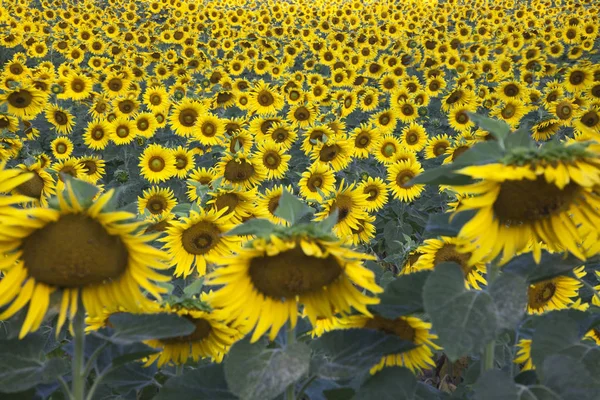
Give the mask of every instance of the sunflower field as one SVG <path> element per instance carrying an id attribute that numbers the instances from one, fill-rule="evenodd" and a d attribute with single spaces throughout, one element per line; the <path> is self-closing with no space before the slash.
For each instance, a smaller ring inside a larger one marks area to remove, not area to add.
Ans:
<path id="1" fill-rule="evenodd" d="M 600 396 L 600 9 L 599 0 L 0 0 L 0 400 L 371 400 L 598 400 Z"/>

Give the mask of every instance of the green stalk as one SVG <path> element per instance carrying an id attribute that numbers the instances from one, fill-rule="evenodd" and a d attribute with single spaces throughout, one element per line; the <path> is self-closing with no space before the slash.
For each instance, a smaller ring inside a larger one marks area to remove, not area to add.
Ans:
<path id="1" fill-rule="evenodd" d="M 74 350 L 72 362 L 72 384 L 71 392 L 74 400 L 85 400 L 85 376 L 84 372 L 85 368 L 85 356 L 84 352 L 85 338 L 85 311 L 80 296 L 79 298 L 77 311 L 73 320 L 73 327 L 74 335 L 73 339 L 74 345 Z"/>
<path id="2" fill-rule="evenodd" d="M 295 383 L 296 382 L 292 383 L 287 387 L 285 396 L 285 400 L 295 400 Z M 289 327 L 287 333 L 287 342 L 286 346 L 289 346 L 295 343 L 296 341 L 295 329 L 290 326 Z"/>
<path id="3" fill-rule="evenodd" d="M 494 338 L 487 344 L 484 350 L 482 364 L 482 371 L 485 371 L 494 369 L 495 347 L 496 340 Z M 487 272 L 487 287 L 489 288 L 495 280 L 498 275 L 499 269 L 496 263 L 493 261 L 488 265 Z"/>
<path id="4" fill-rule="evenodd" d="M 178 364 L 176 367 L 176 376 L 179 376 L 183 374 L 184 368 L 184 364 Z"/>

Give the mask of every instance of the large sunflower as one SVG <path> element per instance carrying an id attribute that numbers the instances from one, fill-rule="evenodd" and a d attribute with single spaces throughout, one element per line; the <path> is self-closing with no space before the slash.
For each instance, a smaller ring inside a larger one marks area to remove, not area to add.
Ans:
<path id="1" fill-rule="evenodd" d="M 595 152 L 589 147 L 582 154 L 580 147 L 570 146 L 563 149 L 565 158 L 548 161 L 542 158 L 527 161 L 520 165 L 507 165 L 498 163 L 462 168 L 459 173 L 480 180 L 474 184 L 453 188 L 465 196 L 456 211 L 475 210 L 477 214 L 460 230 L 459 237 L 465 240 L 460 243 L 461 251 L 472 252 L 470 264 L 492 260 L 502 252 L 502 262 L 508 261 L 514 254 L 527 249 L 531 240 L 545 244 L 552 251 L 562 251 L 566 250 L 585 261 L 587 249 L 580 247 L 588 232 L 596 232 L 600 222 L 600 217 L 596 211 L 600 205 L 600 196 L 592 189 L 600 184 L 600 166 Z"/>
<path id="2" fill-rule="evenodd" d="M 230 254 L 239 246 L 240 236 L 222 236 L 236 225 L 232 222 L 232 214 L 226 214 L 226 209 L 205 211 L 201 209 L 199 212 L 191 211 L 188 218 L 183 217 L 180 221 L 172 222 L 170 227 L 166 230 L 167 236 L 159 240 L 165 243 L 164 248 L 171 258 L 171 265 L 175 267 L 175 275 L 186 277 L 191 274 L 194 266 L 201 276 L 206 275 L 207 262 L 214 262 L 214 258 Z"/>
<path id="3" fill-rule="evenodd" d="M 384 332 L 388 334 L 397 336 L 402 339 L 413 343 L 417 347 L 402 353 L 385 355 L 370 371 L 373 374 L 388 366 L 403 366 L 409 369 L 414 373 L 419 373 L 424 369 L 430 369 L 435 367 L 434 354 L 434 350 L 441 350 L 441 348 L 432 341 L 437 339 L 437 335 L 430 333 L 431 327 L 431 323 L 425 322 L 418 318 L 409 316 L 404 316 L 393 319 L 389 319 L 376 315 L 372 316 L 359 315 L 355 315 L 340 319 L 339 326 L 346 328 L 363 328 L 376 330 Z"/>
<path id="4" fill-rule="evenodd" d="M 251 340 L 255 342 L 270 328 L 269 340 L 274 340 L 282 326 L 289 320 L 292 327 L 296 326 L 299 305 L 304 305 L 304 311 L 314 327 L 318 318 L 330 318 L 334 316 L 334 309 L 344 314 L 350 312 L 352 307 L 365 315 L 371 315 L 366 306 L 370 304 L 377 304 L 379 300 L 366 295 L 357 286 L 378 294 L 383 291 L 375 282 L 374 273 L 362 266 L 362 260 L 372 258 L 341 246 L 341 242 L 324 240 L 302 235 L 284 238 L 272 236 L 268 239 L 256 239 L 237 254 L 223 259 L 223 266 L 215 270 L 208 278 L 209 285 L 225 285 L 215 293 L 213 304 L 221 308 L 228 319 L 238 321 L 247 321 L 249 327 L 255 327 Z"/>
<path id="5" fill-rule="evenodd" d="M 81 204 L 72 189 L 71 182 L 67 181 L 65 191 L 58 194 L 58 208 L 35 208 L 12 214 L 10 219 L 5 220 L 0 238 L 4 256 L 0 263 L 0 269 L 6 274 L 0 282 L 0 306 L 11 304 L 0 315 L 1 320 L 9 318 L 29 303 L 29 309 L 19 335 L 22 339 L 28 332 L 36 331 L 42 322 L 49 306 L 50 294 L 57 290 L 62 291 L 57 328 L 61 328 L 68 316 L 73 317 L 77 309 L 77 300 L 80 295 L 86 311 L 91 317 L 101 315 L 104 307 L 114 303 L 134 308 L 149 300 L 143 294 L 142 289 L 158 299 L 164 290 L 153 282 L 166 282 L 170 278 L 155 271 L 166 269 L 165 254 L 146 243 L 156 236 L 144 236 L 134 232 L 140 227 L 141 222 L 133 221 L 134 215 L 123 211 L 115 212 L 105 210 L 113 194 L 112 190 L 102 195 L 90 205 Z"/>

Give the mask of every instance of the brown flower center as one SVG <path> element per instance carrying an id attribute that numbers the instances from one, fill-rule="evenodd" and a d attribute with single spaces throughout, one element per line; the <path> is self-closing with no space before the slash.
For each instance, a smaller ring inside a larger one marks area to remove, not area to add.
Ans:
<path id="1" fill-rule="evenodd" d="M 22 245 L 24 263 L 29 273 L 36 281 L 59 287 L 80 287 L 97 284 L 113 279 L 119 278 L 127 269 L 129 254 L 127 248 L 119 237 L 110 235 L 104 227 L 97 221 L 83 214 L 68 214 L 60 217 L 58 221 L 50 223 L 25 238 Z"/>
<path id="2" fill-rule="evenodd" d="M 166 165 L 165 160 L 161 157 L 157 156 L 153 156 L 149 161 L 148 165 L 150 170 L 154 172 L 158 172 L 162 171 L 165 167 Z"/>
<path id="3" fill-rule="evenodd" d="M 247 181 L 255 175 L 255 170 L 253 166 L 245 160 L 231 160 L 227 162 L 224 171 L 224 177 L 231 182 L 237 183 Z"/>
<path id="4" fill-rule="evenodd" d="M 276 169 L 280 166 L 281 162 L 281 158 L 279 154 L 275 151 L 267 151 L 263 156 L 263 162 L 266 167 L 270 169 Z"/>
<path id="5" fill-rule="evenodd" d="M 570 205 L 580 193 L 580 188 L 577 184 L 572 182 L 567 185 L 561 190 L 553 184 L 547 182 L 542 175 L 535 180 L 506 181 L 501 184 L 500 192 L 493 206 L 494 212 L 503 224 L 517 224 L 544 219 L 552 215 L 557 214 L 568 209 Z"/>
<path id="6" fill-rule="evenodd" d="M 228 208 L 224 215 L 226 215 L 234 211 L 240 202 L 240 200 L 236 194 L 232 193 L 225 193 L 218 196 L 215 200 L 215 206 L 216 210 L 221 210 L 228 206 Z"/>
<path id="7" fill-rule="evenodd" d="M 13 107 L 22 109 L 28 107 L 33 101 L 33 95 L 28 91 L 24 89 L 19 90 L 14 92 L 9 95 L 7 99 L 8 103 Z"/>
<path id="8" fill-rule="evenodd" d="M 160 338 L 160 342 L 167 344 L 176 344 L 183 343 L 196 342 L 201 341 L 207 338 L 210 334 L 212 330 L 212 326 L 207 320 L 200 318 L 194 318 L 188 315 L 183 317 L 195 325 L 195 330 L 191 334 L 183 336 L 161 339 Z"/>
<path id="9" fill-rule="evenodd" d="M 395 180 L 397 185 L 403 188 L 409 188 L 413 186 L 412 184 L 408 184 L 414 177 L 415 176 L 413 172 L 409 170 L 401 170 L 397 175 Z"/>
<path id="10" fill-rule="evenodd" d="M 290 298 L 319 291 L 332 283 L 342 274 L 343 270 L 335 258 L 330 255 L 324 259 L 306 255 L 299 245 L 293 249 L 271 256 L 265 255 L 253 258 L 250 262 L 249 274 L 253 285 L 260 293 L 273 298 Z"/>
<path id="11" fill-rule="evenodd" d="M 200 221 L 185 230 L 182 235 L 182 246 L 188 253 L 198 255 L 207 253 L 219 243 L 221 231 L 216 225 L 211 222 L 205 221 Z"/>
<path id="12" fill-rule="evenodd" d="M 473 267 L 469 265 L 469 260 L 471 256 L 471 253 L 461 253 L 456 250 L 456 246 L 453 244 L 444 244 L 436 253 L 433 261 L 434 267 L 442 263 L 447 262 L 454 262 L 458 264 L 462 269 L 464 275 L 466 276 L 472 271 Z"/>
<path id="13" fill-rule="evenodd" d="M 374 317 L 368 320 L 363 328 L 372 329 L 385 332 L 385 333 L 397 336 L 404 340 L 414 342 L 416 334 L 415 329 L 410 326 L 408 322 L 402 318 L 398 318 L 394 320 L 384 318 L 378 315 L 374 315 Z"/>
<path id="14" fill-rule="evenodd" d="M 274 97 L 270 92 L 266 91 L 262 91 L 257 95 L 257 100 L 260 105 L 264 107 L 268 107 L 272 105 L 275 101 Z"/>
<path id="15" fill-rule="evenodd" d="M 339 155 L 341 151 L 341 147 L 336 144 L 332 144 L 334 145 L 324 145 L 319 152 L 319 160 L 323 162 L 329 162 L 334 160 Z"/>
<path id="16" fill-rule="evenodd" d="M 556 291 L 556 285 L 551 281 L 543 281 L 530 286 L 528 289 L 528 304 L 531 308 L 536 309 L 544 308 L 554 295 Z"/>
<path id="17" fill-rule="evenodd" d="M 39 199 L 41 197 L 44 187 L 44 181 L 42 177 L 36 172 L 34 172 L 33 177 L 29 180 L 16 187 L 16 191 L 21 194 L 30 197 Z"/>
<path id="18" fill-rule="evenodd" d="M 197 114 L 196 110 L 189 108 L 191 109 L 183 109 L 180 113 L 178 119 L 181 125 L 185 127 L 193 127 L 198 117 L 198 112 Z"/>

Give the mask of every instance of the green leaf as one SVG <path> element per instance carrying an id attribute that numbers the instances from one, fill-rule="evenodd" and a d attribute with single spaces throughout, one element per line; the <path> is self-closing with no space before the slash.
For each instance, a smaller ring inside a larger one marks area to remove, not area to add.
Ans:
<path id="1" fill-rule="evenodd" d="M 489 293 L 493 298 L 496 309 L 496 313 L 498 328 L 503 329 L 513 329 L 521 319 L 525 312 L 528 300 L 528 284 L 525 278 L 519 275 L 508 272 L 504 272 L 493 282 L 489 289 Z"/>
<path id="2" fill-rule="evenodd" d="M 236 400 L 238 397 L 231 393 L 227 386 L 223 366 L 219 364 L 200 365 L 197 369 L 186 371 L 181 375 L 170 378 L 163 386 L 154 400 L 196 400 L 203 399 L 226 400 Z"/>
<path id="3" fill-rule="evenodd" d="M 532 253 L 523 254 L 514 258 L 502 267 L 502 271 L 515 273 L 526 277 L 529 283 L 534 283 L 553 278 L 557 276 L 564 275 L 570 272 L 575 268 L 582 264 L 581 260 L 572 255 L 565 255 L 556 253 L 552 254 L 544 251 L 539 264 L 535 263 Z"/>
<path id="4" fill-rule="evenodd" d="M 472 165 L 480 165 L 497 161 L 504 156 L 504 152 L 497 141 L 489 141 L 485 142 L 481 142 L 474 145 L 466 151 L 457 159 L 451 163 L 454 165 L 464 167 Z"/>
<path id="5" fill-rule="evenodd" d="M 418 175 L 408 183 L 412 185 L 417 184 L 432 184 L 461 185 L 465 185 L 475 182 L 468 176 L 456 173 L 456 171 L 464 166 L 457 164 L 448 164 L 435 168 L 427 169 Z M 466 152 L 462 155 L 466 154 Z"/>
<path id="6" fill-rule="evenodd" d="M 196 280 L 192 283 L 184 288 L 183 290 L 184 294 L 191 297 L 201 293 L 204 283 L 204 277 L 200 277 L 200 278 Z"/>
<path id="7" fill-rule="evenodd" d="M 581 362 L 568 356 L 555 354 L 550 356 L 545 359 L 542 365 L 542 383 L 549 388 L 558 394 L 562 400 L 597 400 L 600 392 L 600 385 L 598 381 Z"/>
<path id="8" fill-rule="evenodd" d="M 323 392 L 326 400 L 347 400 L 352 398 L 355 394 L 355 390 L 351 388 L 338 388 L 325 390 Z"/>
<path id="9" fill-rule="evenodd" d="M 423 294 L 425 310 L 430 315 L 431 321 L 447 356 L 453 361 L 462 356 L 474 353 L 480 353 L 488 342 L 494 339 L 497 326 L 495 306 L 491 297 L 488 293 L 481 291 L 466 291 L 464 281 L 464 277 L 461 267 L 455 263 L 443 263 L 435 267 L 424 286 Z"/>
<path id="10" fill-rule="evenodd" d="M 103 380 L 103 384 L 105 384 L 109 387 L 116 390 L 120 393 L 124 394 L 133 390 L 137 391 L 153 383 L 153 379 L 156 372 L 156 367 L 145 367 L 140 363 L 127 363 L 116 368 L 108 373 Z"/>
<path id="11" fill-rule="evenodd" d="M 182 204 L 178 204 L 172 209 L 172 213 L 180 217 L 187 217 L 191 208 L 192 204 L 188 203 L 180 203 Z"/>
<path id="12" fill-rule="evenodd" d="M 186 319 L 175 314 L 160 313 L 154 314 L 142 314 L 118 313 L 110 316 L 109 320 L 115 332 L 110 340 L 119 343 L 126 343 L 137 342 L 150 339 L 160 339 L 172 337 L 185 336 L 191 334 L 196 328 L 194 324 Z"/>
<path id="13" fill-rule="evenodd" d="M 81 205 L 88 206 L 93 203 L 93 198 L 97 195 L 99 191 L 98 187 L 90 183 L 74 178 L 67 174 L 61 173 L 62 178 L 66 182 L 70 182 L 74 193 L 78 201 Z M 65 195 L 68 199 L 67 189 L 65 187 Z"/>
<path id="14" fill-rule="evenodd" d="M 331 212 L 324 220 L 319 222 L 319 225 L 322 230 L 326 233 L 330 233 L 337 222 L 338 222 L 339 211 L 337 208 Z"/>
<path id="15" fill-rule="evenodd" d="M 259 218 L 253 218 L 237 226 L 226 233 L 225 236 L 240 236 L 253 235 L 261 237 L 266 236 L 274 232 L 277 226 L 268 220 Z"/>
<path id="16" fill-rule="evenodd" d="M 297 222 L 302 218 L 314 212 L 314 210 L 305 203 L 285 190 L 284 190 L 280 198 L 278 206 L 273 214 L 287 221 L 292 225 Z"/>
<path id="17" fill-rule="evenodd" d="M 310 361 L 310 350 L 306 344 L 299 342 L 290 345 L 283 349 L 279 348 L 270 349 L 265 347 L 265 340 L 252 344 L 248 339 L 235 343 L 232 347 L 225 362 L 225 378 L 232 392 L 243 400 L 269 400 L 275 398 L 285 391 L 287 386 L 296 382 L 308 373 Z"/>
<path id="18" fill-rule="evenodd" d="M 474 400 L 518 400 L 518 390 L 516 385 L 510 375 L 505 372 L 498 370 L 487 370 L 481 375 L 474 386 Z"/>
<path id="19" fill-rule="evenodd" d="M 554 311 L 541 316 L 537 322 L 532 336 L 531 353 L 532 360 L 535 366 L 539 368 L 544 364 L 545 358 L 558 353 L 580 342 L 578 322 L 567 313 Z"/>
<path id="20" fill-rule="evenodd" d="M 411 342 L 403 340 L 396 336 L 373 330 L 365 329 L 348 329 L 331 331 L 312 341 L 310 346 L 315 354 L 311 362 L 311 372 L 322 378 L 334 380 L 350 379 L 365 373 L 377 363 L 384 355 L 401 353 L 417 347 Z"/>
<path id="21" fill-rule="evenodd" d="M 42 336 L 34 334 L 26 336 L 23 340 L 9 340 L 0 342 L 0 388 L 0 392 L 9 393 L 21 392 L 43 383 L 51 383 L 59 376 L 68 372 L 69 366 L 66 360 L 55 358 L 47 361 L 43 351 L 45 342 Z"/>
<path id="22" fill-rule="evenodd" d="M 449 212 L 430 215 L 426 226 L 425 231 L 428 237 L 447 236 L 457 236 L 464 225 L 474 216 L 476 212 L 472 210 L 465 211 L 454 214 Z"/>
<path id="23" fill-rule="evenodd" d="M 551 389 L 541 385 L 533 385 L 529 386 L 517 385 L 519 392 L 519 400 L 562 400 L 560 396 L 553 391 Z"/>
<path id="24" fill-rule="evenodd" d="M 413 373 L 405 367 L 388 367 L 378 372 L 374 375 L 369 377 L 361 386 L 353 398 L 355 400 L 369 399 L 392 400 L 400 400 L 402 399 L 411 400 L 415 399 L 417 387 L 417 381 Z"/>
<path id="25" fill-rule="evenodd" d="M 508 135 L 505 140 L 505 144 L 507 149 L 520 148 L 532 148 L 535 146 L 535 142 L 531 136 L 531 127 L 526 124 L 524 124 L 516 131 Z"/>
<path id="26" fill-rule="evenodd" d="M 499 141 L 504 141 L 511 131 L 510 126 L 506 122 L 499 120 L 492 119 L 478 114 L 470 113 L 469 114 L 470 119 L 478 125 L 482 129 L 490 133 L 495 138 Z"/>
<path id="27" fill-rule="evenodd" d="M 430 274 L 430 271 L 420 271 L 420 272 L 399 276 L 389 283 L 385 288 L 385 292 L 379 296 L 381 301 L 380 304 L 371 307 L 372 310 L 386 318 L 393 319 L 402 316 L 423 311 L 423 298 L 422 291 L 425 283 Z"/>

